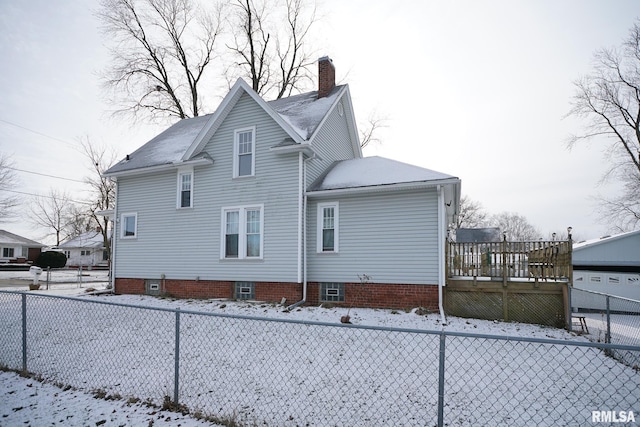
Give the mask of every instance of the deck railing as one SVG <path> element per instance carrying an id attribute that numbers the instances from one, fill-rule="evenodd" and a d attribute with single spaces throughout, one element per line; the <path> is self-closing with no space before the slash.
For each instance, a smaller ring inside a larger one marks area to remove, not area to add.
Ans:
<path id="1" fill-rule="evenodd" d="M 513 242 L 505 240 L 501 242 L 473 243 L 447 242 L 447 267 L 448 277 L 485 277 L 499 279 L 561 280 L 570 282 L 572 273 L 572 241 L 529 241 Z"/>

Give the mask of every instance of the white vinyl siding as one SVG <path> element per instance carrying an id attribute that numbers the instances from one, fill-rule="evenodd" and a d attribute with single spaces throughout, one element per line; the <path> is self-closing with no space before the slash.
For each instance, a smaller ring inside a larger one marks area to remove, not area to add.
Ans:
<path id="1" fill-rule="evenodd" d="M 337 202 L 333 202 L 329 203 L 322 203 L 318 205 L 317 229 L 317 252 L 322 253 L 337 253 L 339 248 L 338 244 L 339 240 L 339 211 Z"/>
<path id="2" fill-rule="evenodd" d="M 172 278 L 210 280 L 260 282 L 296 282 L 298 277 L 298 154 L 283 155 L 270 151 L 270 147 L 278 144 L 288 135 L 247 95 L 243 95 L 203 149 L 215 162 L 211 165 L 194 167 L 193 207 L 189 209 L 176 209 L 176 193 L 167 190 L 176 188 L 177 170 L 165 171 L 144 175 L 118 178 L 117 204 L 118 218 L 122 212 L 138 212 L 137 239 L 122 239 L 117 242 L 116 277 L 141 278 L 159 278 L 161 274 Z M 264 206 L 262 213 L 261 257 L 238 261 L 225 259 L 222 245 L 223 208 Z M 254 150 L 256 176 L 249 178 L 233 179 L 234 132 L 255 125 L 257 138 Z"/>
<path id="3" fill-rule="evenodd" d="M 434 285 L 438 283 L 438 201 L 435 188 L 425 190 L 367 194 L 357 193 L 352 197 L 344 196 L 339 197 L 339 232 L 340 242 L 339 253 L 329 256 L 317 252 L 318 226 L 317 208 L 325 201 L 311 199 L 309 203 L 308 228 L 309 232 L 308 251 L 308 278 L 309 282 L 358 283 L 358 275 L 365 274 L 370 277 L 373 283 L 426 284 Z"/>
<path id="4" fill-rule="evenodd" d="M 193 205 L 193 170 L 178 172 L 178 183 L 177 208 L 191 208 Z"/>
<path id="5" fill-rule="evenodd" d="M 234 131 L 234 172 L 233 177 L 235 178 L 239 177 L 254 176 L 255 172 L 255 127 L 241 129 Z"/>

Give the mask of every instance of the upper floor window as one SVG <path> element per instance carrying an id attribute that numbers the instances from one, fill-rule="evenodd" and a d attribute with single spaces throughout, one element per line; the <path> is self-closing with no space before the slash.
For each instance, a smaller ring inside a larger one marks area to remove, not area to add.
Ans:
<path id="1" fill-rule="evenodd" d="M 237 130 L 236 130 L 234 134 L 234 177 L 254 176 L 255 172 L 255 127 Z"/>
<path id="2" fill-rule="evenodd" d="M 128 214 L 122 214 L 121 219 L 121 238 L 133 238 L 137 237 L 137 213 L 132 213 Z"/>
<path id="3" fill-rule="evenodd" d="M 262 258 L 263 234 L 263 210 L 262 206 L 249 207 L 223 208 L 223 215 L 222 258 L 229 259 Z"/>
<path id="4" fill-rule="evenodd" d="M 185 171 L 178 173 L 178 208 L 189 208 L 193 206 L 193 171 Z"/>
<path id="5" fill-rule="evenodd" d="M 338 252 L 338 202 L 333 202 L 331 203 L 322 203 L 318 205 L 317 220 L 318 225 L 317 234 L 317 252 Z"/>

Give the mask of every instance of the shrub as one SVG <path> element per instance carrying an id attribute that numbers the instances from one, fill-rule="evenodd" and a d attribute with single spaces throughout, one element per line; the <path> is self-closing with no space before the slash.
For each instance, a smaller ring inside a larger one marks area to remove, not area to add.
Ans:
<path id="1" fill-rule="evenodd" d="M 63 253 L 55 251 L 47 251 L 41 253 L 38 257 L 35 264 L 42 268 L 63 268 L 66 264 L 67 258 Z"/>

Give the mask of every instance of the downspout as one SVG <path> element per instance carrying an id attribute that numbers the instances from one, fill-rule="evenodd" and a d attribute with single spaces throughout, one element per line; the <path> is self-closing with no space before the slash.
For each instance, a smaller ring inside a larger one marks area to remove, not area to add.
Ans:
<path id="1" fill-rule="evenodd" d="M 115 182 L 114 199 L 114 209 L 112 231 L 111 251 L 110 258 L 111 266 L 110 264 L 111 273 L 110 282 L 111 288 L 111 292 L 115 294 L 115 285 L 116 263 L 116 248 L 118 237 L 118 214 L 117 210 L 118 206 L 118 181 L 114 178 Z"/>
<path id="2" fill-rule="evenodd" d="M 298 260 L 298 282 L 302 278 L 303 292 L 302 299 L 286 308 L 285 311 L 290 311 L 304 304 L 307 298 L 307 252 L 306 247 L 307 243 L 306 238 L 307 234 L 306 230 L 307 226 L 306 216 L 307 208 L 307 196 L 305 191 L 306 177 L 306 162 L 315 158 L 315 155 L 307 159 L 303 159 L 303 153 L 299 152 L 299 157 L 299 216 L 298 239 L 299 243 Z M 302 277 L 299 276 L 301 272 Z"/>
<path id="3" fill-rule="evenodd" d="M 444 198 L 444 191 L 442 185 L 437 185 L 438 207 L 438 275 L 438 289 L 439 309 L 442 325 L 446 325 L 446 319 L 443 306 L 443 287 L 445 284 L 446 276 L 445 271 L 445 238 L 446 216 Z"/>
<path id="4" fill-rule="evenodd" d="M 298 211 L 298 245 L 297 268 L 297 282 L 300 283 L 302 282 L 302 266 L 303 236 L 303 213 L 304 209 L 303 204 L 303 199 L 304 185 L 303 180 L 304 176 L 303 172 L 304 164 L 303 157 L 303 153 L 299 151 L 298 155 L 299 167 L 299 178 Z"/>

